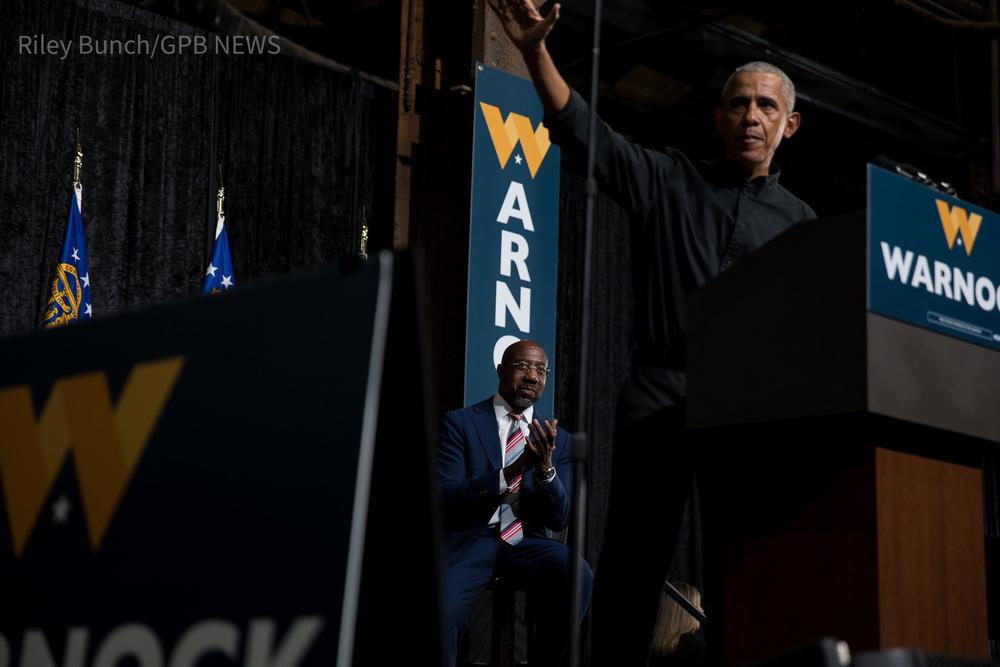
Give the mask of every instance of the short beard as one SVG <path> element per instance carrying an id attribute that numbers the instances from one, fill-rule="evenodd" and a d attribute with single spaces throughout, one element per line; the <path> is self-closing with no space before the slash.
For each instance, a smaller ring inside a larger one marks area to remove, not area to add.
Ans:
<path id="1" fill-rule="evenodd" d="M 512 401 L 513 407 L 517 407 L 523 410 L 528 408 L 532 406 L 534 402 L 533 400 L 523 397 L 515 396 Z"/>

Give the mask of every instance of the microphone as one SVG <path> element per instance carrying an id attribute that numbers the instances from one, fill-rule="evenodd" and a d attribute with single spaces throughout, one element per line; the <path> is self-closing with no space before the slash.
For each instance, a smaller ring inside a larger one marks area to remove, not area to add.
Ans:
<path id="1" fill-rule="evenodd" d="M 871 161 L 872 163 L 918 183 L 925 185 L 945 194 L 957 197 L 957 192 L 953 186 L 949 183 L 944 181 L 936 181 L 930 178 L 927 173 L 912 165 L 895 161 L 882 155 L 877 155 Z"/>

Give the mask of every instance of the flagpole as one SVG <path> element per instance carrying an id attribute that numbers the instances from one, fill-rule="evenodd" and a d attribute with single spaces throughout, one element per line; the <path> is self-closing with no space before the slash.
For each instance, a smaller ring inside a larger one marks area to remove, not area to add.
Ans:
<path id="1" fill-rule="evenodd" d="M 593 0 L 594 17 L 592 47 L 590 103 L 586 181 L 586 201 L 584 223 L 584 234 L 581 323 L 577 391 L 577 416 L 579 428 L 571 440 L 571 454 L 573 481 L 570 543 L 571 573 L 570 639 L 568 662 L 569 667 L 580 667 L 582 654 L 582 637 L 578 616 L 583 596 L 583 562 L 586 526 L 588 478 L 587 462 L 590 446 L 586 429 L 588 425 L 588 377 L 590 358 L 590 341 L 592 294 L 594 208 L 597 189 L 595 176 L 597 112 L 599 91 L 600 44 L 603 0 Z M 603 613 L 614 613 L 603 609 Z"/>
<path id="2" fill-rule="evenodd" d="M 81 181 L 83 161 L 83 157 L 82 146 L 80 140 L 80 131 L 78 126 L 76 129 L 76 137 L 75 150 L 73 164 L 73 183 L 74 193 L 77 199 L 78 208 L 82 211 L 82 186 Z"/>
<path id="3" fill-rule="evenodd" d="M 231 256 L 225 226 L 225 188 L 223 176 L 223 165 L 220 161 L 217 165 L 217 181 L 215 189 L 215 200 L 216 226 L 210 253 L 210 257 L 202 286 L 202 294 L 212 294 L 227 290 L 234 285 L 233 279 L 234 275 Z"/>
<path id="4" fill-rule="evenodd" d="M 76 129 L 73 163 L 73 193 L 70 200 L 69 213 L 60 254 L 56 264 L 50 294 L 44 313 L 43 328 L 48 329 L 68 324 L 84 316 L 91 318 L 93 314 L 90 292 L 90 282 L 82 219 L 82 177 L 83 153 L 80 138 L 79 128 Z"/>
<path id="5" fill-rule="evenodd" d="M 218 225 L 218 221 L 224 219 L 224 209 L 225 191 L 223 177 L 223 169 L 221 161 L 218 165 L 218 185 L 216 195 L 216 204 L 217 224 Z M 217 226 L 216 231 L 216 238 L 219 233 L 218 226 Z"/>
<path id="6" fill-rule="evenodd" d="M 82 147 L 80 141 L 80 132 L 79 128 L 76 128 L 76 134 L 75 151 L 73 176 L 74 184 L 80 183 L 82 168 Z"/>

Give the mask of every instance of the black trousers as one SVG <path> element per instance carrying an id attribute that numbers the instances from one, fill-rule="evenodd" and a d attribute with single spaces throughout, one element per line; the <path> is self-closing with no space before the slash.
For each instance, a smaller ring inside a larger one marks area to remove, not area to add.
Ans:
<path id="1" fill-rule="evenodd" d="M 445 569 L 445 605 L 450 641 L 447 647 L 450 666 L 457 663 L 457 638 L 465 629 L 473 604 L 494 575 L 505 577 L 517 589 L 529 592 L 537 625 L 537 634 L 529 659 L 532 665 L 551 667 L 558 664 L 566 648 L 570 632 L 570 554 L 566 545 L 554 539 L 527 536 L 514 547 L 499 540 L 499 531 L 487 528 L 460 560 Z M 582 620 L 586 612 L 591 593 L 591 570 L 585 561 L 583 567 L 583 596 L 577 619 Z"/>
<path id="2" fill-rule="evenodd" d="M 618 426 L 614 446 L 609 504 L 604 543 L 595 578 L 593 603 L 592 666 L 645 666 L 664 580 L 669 571 L 696 468 L 697 452 L 685 431 L 683 406 L 673 406 L 632 424 Z"/>

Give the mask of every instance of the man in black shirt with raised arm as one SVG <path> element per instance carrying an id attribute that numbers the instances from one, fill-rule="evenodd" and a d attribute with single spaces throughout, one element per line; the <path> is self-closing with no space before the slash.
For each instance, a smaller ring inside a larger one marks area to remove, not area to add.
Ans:
<path id="1" fill-rule="evenodd" d="M 686 296 L 737 260 L 797 222 L 816 217 L 813 210 L 782 187 L 771 159 L 782 140 L 791 137 L 800 127 L 793 84 L 779 68 L 757 61 L 738 68 L 725 84 L 714 120 L 726 150 L 720 160 L 696 163 L 675 149 L 654 150 L 631 143 L 600 121 L 597 126 L 595 175 L 600 188 L 625 208 L 631 219 L 632 271 L 635 298 L 634 347 L 631 370 L 619 396 L 610 502 L 605 540 L 595 579 L 592 665 L 645 665 L 660 591 L 668 572 L 693 474 L 694 458 L 684 438 Z M 544 18 L 529 0 L 489 0 L 511 40 L 521 52 L 546 113 L 545 123 L 553 140 L 570 160 L 586 164 L 589 108 L 561 77 L 545 47 L 545 39 L 560 15 L 557 3 Z"/>

